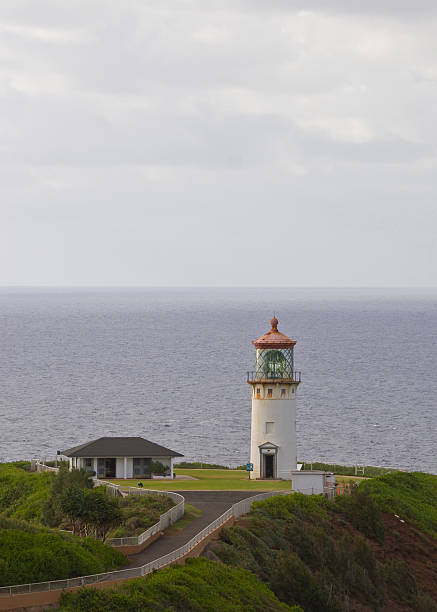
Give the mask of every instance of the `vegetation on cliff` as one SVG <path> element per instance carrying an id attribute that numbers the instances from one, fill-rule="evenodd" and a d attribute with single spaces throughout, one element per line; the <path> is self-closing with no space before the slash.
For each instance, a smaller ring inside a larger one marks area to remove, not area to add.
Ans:
<path id="1" fill-rule="evenodd" d="M 308 497 L 298 494 L 271 498 L 254 504 L 251 515 L 236 526 L 224 529 L 219 542 L 210 546 L 208 555 L 234 567 L 249 569 L 271 588 L 280 600 L 290 605 L 299 604 L 307 611 L 333 611 L 354 608 L 369 610 L 437 610 L 437 590 L 435 580 L 437 572 L 437 540 L 423 532 L 425 527 L 430 535 L 437 526 L 431 494 L 437 483 L 437 476 L 397 473 L 362 483 L 349 497 L 339 497 L 334 505 L 319 496 Z"/>
<path id="2" fill-rule="evenodd" d="M 409 473 L 401 472 L 396 473 L 363 482 L 360 486 L 360 490 L 368 492 L 380 510 L 398 516 L 402 519 L 415 525 L 437 538 L 437 476 L 418 472 Z"/>
<path id="3" fill-rule="evenodd" d="M 363 482 L 352 488 L 351 496 L 339 496 L 334 504 L 319 496 L 289 495 L 277 496 L 254 504 L 252 512 L 231 527 L 223 529 L 219 541 L 209 544 L 203 555 L 209 558 L 189 561 L 182 567 L 172 567 L 112 589 L 98 590 L 90 588 L 62 596 L 62 611 L 171 610 L 304 610 L 308 612 L 334 612 L 353 609 L 392 612 L 410 609 L 420 612 L 437 612 L 437 476 L 419 473 L 392 472 Z M 42 474 L 38 482 L 20 476 L 14 484 L 9 465 L 3 481 L 0 469 L 0 521 L 0 549 L 7 550 L 17 542 L 16 555 L 29 550 L 20 561 L 26 580 L 34 565 L 51 567 L 53 557 L 62 559 L 74 548 L 77 556 L 68 562 L 70 572 L 93 573 L 99 561 L 105 568 L 120 561 L 93 547 L 104 545 L 94 540 L 80 539 L 16 523 L 5 515 L 15 516 L 21 513 L 35 521 L 40 514 L 35 510 L 42 502 L 47 516 L 55 517 L 59 507 L 53 500 L 65 496 L 65 482 L 80 475 L 65 476 L 64 486 L 57 480 Z M 141 512 L 142 498 L 130 499 L 119 506 L 133 530 L 135 515 Z M 41 550 L 51 549 L 46 562 L 34 564 Z M 12 560 L 0 558 L 0 573 Z M 13 485 L 9 491 L 1 482 Z"/>
<path id="4" fill-rule="evenodd" d="M 80 538 L 67 533 L 29 525 L 28 523 L 16 519 L 0 518 L 0 586 L 12 585 L 61 579 L 104 572 L 126 565 L 127 560 L 118 550 L 111 548 L 92 538 Z"/>
<path id="5" fill-rule="evenodd" d="M 114 538 L 138 535 L 159 521 L 160 515 L 165 513 L 176 504 L 169 497 L 158 494 L 150 494 L 146 495 L 132 495 L 119 499 L 118 503 L 121 513 L 121 524 L 107 536 L 110 538 Z"/>
<path id="6" fill-rule="evenodd" d="M 60 611 L 67 612 L 137 612 L 141 611 L 160 612 L 273 612 L 302 612 L 300 607 L 292 607 L 280 602 L 270 589 L 249 572 L 242 569 L 234 569 L 222 564 L 218 564 L 203 558 L 187 560 L 185 566 L 174 566 L 155 573 L 147 577 L 134 580 L 112 589 L 99 590 L 91 588 L 81 589 L 77 594 L 67 593 L 62 595 Z"/>
<path id="7" fill-rule="evenodd" d="M 112 537 L 120 537 L 138 535 L 157 522 L 162 514 L 175 505 L 170 498 L 157 494 L 137 496 L 132 495 L 124 498 L 111 498 L 105 495 L 105 487 L 94 488 L 94 483 L 89 474 L 83 470 L 69 471 L 66 466 L 62 466 L 57 475 L 53 473 L 31 473 L 22 469 L 21 461 L 18 468 L 15 464 L 0 464 L 0 516 L 21 519 L 32 524 L 51 527 L 70 528 L 75 527 L 78 534 Z"/>
<path id="8" fill-rule="evenodd" d="M 85 589 L 77 594 L 68 594 L 63 597 L 62 610 L 68 611 L 115 610 L 278 610 L 279 601 L 289 609 L 303 609 L 307 612 L 339 612 L 353 609 L 392 612 L 411 609 L 420 612 L 437 612 L 437 539 L 432 535 L 436 529 L 434 495 L 437 477 L 423 474 L 392 473 L 371 481 L 363 481 L 349 496 L 339 497 L 334 505 L 320 496 L 305 496 L 298 494 L 274 497 L 254 504 L 252 512 L 233 526 L 222 530 L 220 540 L 209 544 L 203 554 L 208 560 L 189 561 L 183 568 L 171 568 L 115 589 L 100 591 Z M 240 599 L 249 591 L 253 599 Z M 232 573 L 242 570 L 251 573 L 239 574 Z"/>
<path id="9" fill-rule="evenodd" d="M 33 522 L 42 523 L 44 518 L 44 506 L 49 497 L 54 475 L 50 473 L 37 474 L 28 472 L 12 464 L 0 464 L 0 515 L 7 516 Z"/>
<path id="10" fill-rule="evenodd" d="M 136 497 L 132 496 L 125 499 L 113 498 L 106 495 L 104 487 L 93 488 L 93 482 L 88 473 L 81 470 L 68 471 L 66 467 L 61 468 L 58 475 L 51 473 L 32 473 L 25 471 L 21 465 L 3 464 L 0 468 L 0 586 L 61 579 L 104 572 L 126 565 L 127 559 L 117 550 L 103 544 L 99 539 L 104 539 L 115 526 L 119 526 L 120 534 L 129 535 L 143 531 L 159 519 L 159 515 L 175 504 L 166 497 L 157 495 Z M 86 537 L 77 537 L 59 530 L 59 528 L 72 529 L 78 534 Z"/>

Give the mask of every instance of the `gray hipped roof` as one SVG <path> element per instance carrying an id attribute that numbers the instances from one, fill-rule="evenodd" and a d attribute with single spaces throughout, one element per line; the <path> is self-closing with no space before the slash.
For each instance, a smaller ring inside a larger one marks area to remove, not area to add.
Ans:
<path id="1" fill-rule="evenodd" d="M 126 456 L 135 457 L 157 457 L 161 456 L 170 457 L 184 457 L 179 453 L 139 437 L 104 437 L 91 441 L 63 451 L 60 454 L 70 457 L 122 457 Z"/>

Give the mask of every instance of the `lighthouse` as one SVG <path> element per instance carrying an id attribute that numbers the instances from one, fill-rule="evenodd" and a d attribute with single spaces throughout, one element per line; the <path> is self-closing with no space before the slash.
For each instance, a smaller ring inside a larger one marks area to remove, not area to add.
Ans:
<path id="1" fill-rule="evenodd" d="M 275 316 L 271 321 L 271 330 L 253 342 L 256 349 L 256 360 L 255 371 L 248 372 L 247 382 L 251 385 L 252 395 L 251 442 L 250 462 L 254 465 L 250 476 L 254 479 L 264 478 L 283 479 L 291 479 L 291 472 L 296 469 L 296 396 L 301 377 L 294 369 L 294 347 L 296 343 L 278 330 L 278 321 Z"/>

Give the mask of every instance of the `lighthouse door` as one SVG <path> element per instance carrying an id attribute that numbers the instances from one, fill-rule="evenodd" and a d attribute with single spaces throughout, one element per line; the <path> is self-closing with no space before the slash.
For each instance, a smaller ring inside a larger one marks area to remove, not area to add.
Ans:
<path id="1" fill-rule="evenodd" d="M 274 456 L 272 455 L 264 455 L 264 463 L 265 461 L 264 470 L 265 478 L 273 478 L 274 476 Z"/>

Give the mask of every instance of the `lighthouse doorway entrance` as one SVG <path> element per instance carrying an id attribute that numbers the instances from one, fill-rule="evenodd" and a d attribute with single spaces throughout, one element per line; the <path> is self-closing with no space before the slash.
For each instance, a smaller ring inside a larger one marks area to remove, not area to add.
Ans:
<path id="1" fill-rule="evenodd" d="M 268 454 L 264 455 L 264 477 L 267 478 L 274 478 L 274 455 L 266 455 Z"/>

